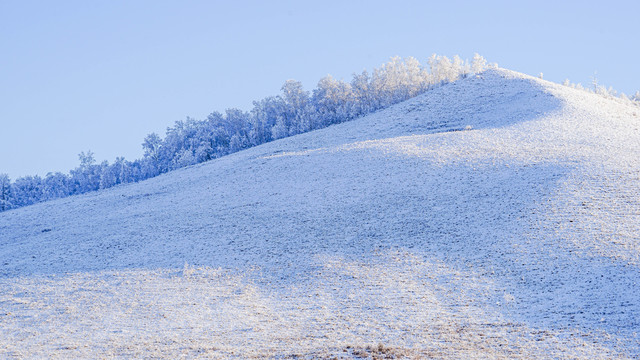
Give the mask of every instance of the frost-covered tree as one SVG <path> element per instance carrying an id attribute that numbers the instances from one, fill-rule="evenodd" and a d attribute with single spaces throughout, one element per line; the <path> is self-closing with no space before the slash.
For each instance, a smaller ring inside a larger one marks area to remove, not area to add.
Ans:
<path id="1" fill-rule="evenodd" d="M 437 66 L 437 73 L 436 71 L 438 82 L 443 83 L 451 82 L 456 80 L 461 76 L 460 70 L 462 69 L 457 68 L 455 64 L 446 56 L 439 56 Z"/>
<path id="2" fill-rule="evenodd" d="M 162 144 L 162 140 L 155 132 L 146 136 L 142 144 L 144 153 L 145 165 L 144 172 L 150 177 L 158 175 L 160 172 L 161 167 L 160 160 L 160 151 Z"/>
<path id="3" fill-rule="evenodd" d="M 62 198 L 68 196 L 72 193 L 71 180 L 69 176 L 60 172 L 51 173 L 51 172 L 46 175 L 44 182 L 44 195 L 47 200 Z"/>
<path id="4" fill-rule="evenodd" d="M 249 143 L 248 135 L 250 130 L 250 114 L 238 109 L 228 109 L 225 114 L 225 123 L 226 135 L 228 139 L 227 153 L 237 152 L 248 147 Z"/>
<path id="5" fill-rule="evenodd" d="M 119 178 L 119 170 L 117 166 L 109 165 L 106 161 L 101 164 L 99 188 L 103 189 L 112 187 L 120 183 Z"/>
<path id="6" fill-rule="evenodd" d="M 351 117 L 352 111 L 353 97 L 351 85 L 342 81 L 335 79 L 329 75 L 321 79 L 313 93 L 312 100 L 318 125 L 317 127 L 325 126 L 342 122 L 347 120 Z"/>
<path id="7" fill-rule="evenodd" d="M 94 153 L 90 150 L 85 153 L 86 152 L 81 152 L 78 156 L 78 157 L 80 161 L 80 167 L 83 169 L 88 169 L 95 164 L 96 161 L 94 157 Z"/>
<path id="8" fill-rule="evenodd" d="M 7 174 L 0 174 L 0 211 L 5 211 L 11 209 L 13 206 L 11 196 L 11 180 Z"/>
<path id="9" fill-rule="evenodd" d="M 271 129 L 275 126 L 279 115 L 281 106 L 278 98 L 273 95 L 261 100 L 252 102 L 254 106 L 251 112 L 251 116 L 250 120 L 251 124 L 251 128 L 249 136 L 250 142 L 253 146 L 271 141 L 273 138 Z"/>
<path id="10" fill-rule="evenodd" d="M 192 150 L 186 149 L 182 149 L 174 158 L 172 161 L 172 168 L 176 168 L 175 169 L 184 167 L 192 165 L 196 163 L 196 159 L 194 154 Z"/>
<path id="11" fill-rule="evenodd" d="M 80 163 L 78 167 L 70 172 L 71 176 L 73 191 L 72 189 L 72 194 L 80 194 L 85 192 L 98 190 L 100 187 L 100 182 L 101 166 L 95 164 L 96 162 L 93 152 L 88 151 L 86 152 L 81 152 L 78 156 Z"/>
<path id="12" fill-rule="evenodd" d="M 390 61 L 379 68 L 375 69 L 372 76 L 370 89 L 374 100 L 374 108 L 379 108 L 388 106 L 410 98 L 426 90 L 429 86 L 429 76 L 425 69 L 422 68 L 417 60 L 413 58 L 408 58 L 403 61 L 400 57 L 393 57 Z"/>
<path id="13" fill-rule="evenodd" d="M 371 86 L 371 80 L 368 73 L 365 69 L 361 74 L 354 74 L 351 83 L 351 87 L 353 99 L 353 112 L 354 116 L 360 116 L 372 112 L 378 108 L 375 105 L 373 92 Z"/>
<path id="14" fill-rule="evenodd" d="M 283 138 L 288 136 L 288 127 L 286 123 L 285 117 L 282 116 L 278 116 L 276 123 L 271 130 L 271 135 L 274 140 Z"/>
<path id="15" fill-rule="evenodd" d="M 294 80 L 287 80 L 281 89 L 282 110 L 280 115 L 281 125 L 287 128 L 288 132 L 288 135 L 293 135 L 310 130 L 310 120 L 308 116 L 309 108 L 309 93 L 303 89 L 302 83 Z"/>
<path id="16" fill-rule="evenodd" d="M 117 157 L 113 164 L 111 166 L 115 175 L 117 179 L 117 184 L 130 182 L 134 181 L 131 174 L 129 167 L 129 162 L 123 157 Z"/>
<path id="17" fill-rule="evenodd" d="M 228 130 L 224 129 L 226 128 L 225 124 L 227 120 L 223 114 L 219 112 L 212 112 L 203 123 L 199 132 L 199 143 L 197 151 L 200 157 L 210 160 L 224 155 L 228 152 L 227 149 L 229 138 Z"/>
<path id="18" fill-rule="evenodd" d="M 127 161 L 126 163 L 126 167 L 124 168 L 125 172 L 125 178 L 128 179 L 127 182 L 135 182 L 144 180 L 147 178 L 145 170 L 145 159 L 137 159 L 131 162 Z"/>
<path id="19" fill-rule="evenodd" d="M 401 86 L 402 81 L 401 60 L 399 57 L 394 57 L 380 68 L 374 69 L 372 77 L 372 89 L 374 93 L 374 97 L 377 101 L 377 106 L 382 107 L 388 106 L 398 101 L 404 97 L 404 90 Z"/>
<path id="20" fill-rule="evenodd" d="M 13 203 L 15 207 L 20 207 L 30 205 L 44 200 L 43 184 L 41 176 L 28 176 L 17 178 L 12 185 Z"/>
<path id="21" fill-rule="evenodd" d="M 404 60 L 405 73 L 404 78 L 404 84 L 408 89 L 408 93 L 409 97 L 413 97 L 427 90 L 431 82 L 430 75 L 426 69 L 422 67 L 418 60 L 412 57 L 409 57 Z"/>
<path id="22" fill-rule="evenodd" d="M 475 74 L 477 74 L 487 69 L 487 61 L 481 56 L 477 53 L 475 53 L 472 59 L 471 66 L 471 72 Z"/>

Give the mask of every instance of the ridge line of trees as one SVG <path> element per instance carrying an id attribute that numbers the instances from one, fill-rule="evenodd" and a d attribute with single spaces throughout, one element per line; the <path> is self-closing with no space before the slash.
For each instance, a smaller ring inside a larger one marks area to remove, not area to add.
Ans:
<path id="1" fill-rule="evenodd" d="M 351 120 L 404 101 L 441 85 L 484 71 L 488 66 L 484 58 L 476 53 L 470 62 L 455 56 L 451 59 L 435 54 L 428 58 L 426 66 L 413 57 L 404 58 L 394 57 L 370 74 L 366 70 L 353 76 L 350 82 L 335 79 L 329 75 L 321 79 L 311 92 L 305 91 L 301 83 L 294 80 L 286 80 L 279 95 L 254 101 L 252 110 L 227 109 L 224 113 L 213 112 L 206 119 L 198 120 L 189 117 L 168 127 L 164 139 L 154 132 L 146 136 L 142 144 L 144 152 L 143 158 L 130 161 L 118 156 L 112 164 L 106 161 L 98 164 L 91 151 L 79 153 L 80 165 L 68 173 L 52 172 L 43 177 L 35 175 L 21 177 L 12 182 L 6 174 L 0 174 L 0 212 L 45 201 L 112 187 L 119 184 L 141 181 L 180 168 L 218 158 L 257 145 Z"/>

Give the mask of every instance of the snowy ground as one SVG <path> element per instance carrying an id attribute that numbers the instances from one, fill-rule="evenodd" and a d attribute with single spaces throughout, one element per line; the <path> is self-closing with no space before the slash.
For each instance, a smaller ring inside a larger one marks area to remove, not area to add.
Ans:
<path id="1" fill-rule="evenodd" d="M 0 358 L 359 358 L 625 358 L 640 358 L 640 108 L 505 70 L 492 70 L 480 76 L 456 82 L 362 119 L 275 142 L 135 184 L 0 213 Z"/>

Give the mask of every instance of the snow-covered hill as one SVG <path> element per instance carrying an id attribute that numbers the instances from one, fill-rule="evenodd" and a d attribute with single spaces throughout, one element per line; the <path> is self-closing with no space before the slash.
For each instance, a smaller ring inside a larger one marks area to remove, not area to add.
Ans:
<path id="1" fill-rule="evenodd" d="M 640 108 L 503 69 L 495 69 L 430 91 L 413 99 L 361 119 L 274 142 L 139 183 L 0 213 L 0 358 L 252 358 L 394 356 L 398 358 L 640 358 Z"/>

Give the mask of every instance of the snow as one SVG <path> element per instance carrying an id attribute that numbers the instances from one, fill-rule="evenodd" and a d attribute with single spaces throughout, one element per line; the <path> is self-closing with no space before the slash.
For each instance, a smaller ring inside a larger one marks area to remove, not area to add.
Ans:
<path id="1" fill-rule="evenodd" d="M 352 358 L 385 354 L 398 357 L 473 358 L 640 358 L 640 297 L 637 293 L 640 275 L 640 108 L 503 69 L 495 69 L 436 89 L 361 119 L 274 142 L 138 183 L 0 213 L 0 358 L 289 358 Z"/>

